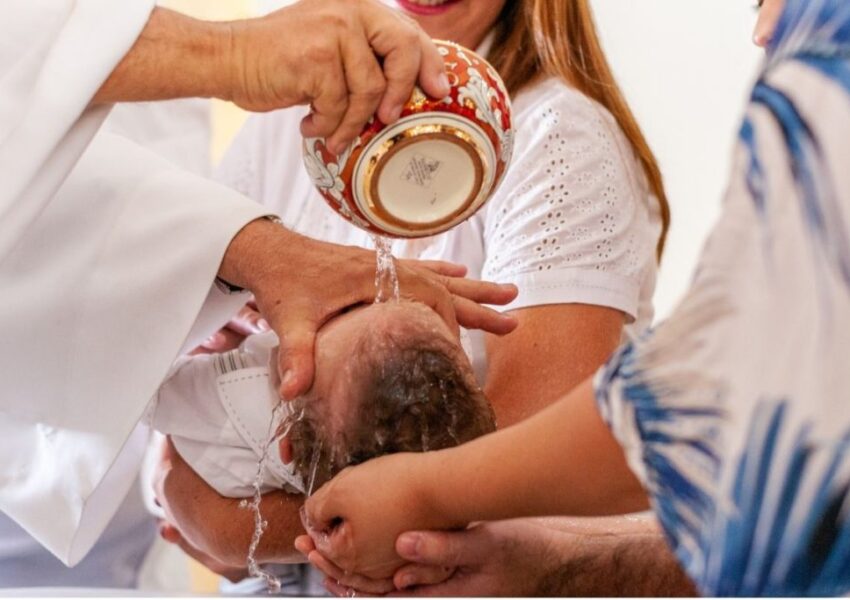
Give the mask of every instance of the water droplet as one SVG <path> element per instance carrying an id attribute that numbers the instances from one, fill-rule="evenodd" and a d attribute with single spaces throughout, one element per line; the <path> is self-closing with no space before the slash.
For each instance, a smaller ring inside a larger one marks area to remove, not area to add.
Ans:
<path id="1" fill-rule="evenodd" d="M 309 481 L 307 488 L 307 496 L 311 496 L 314 490 L 314 486 L 319 462 L 321 457 L 321 451 L 324 443 L 320 441 L 317 447 L 313 449 L 313 454 L 311 460 Z"/>

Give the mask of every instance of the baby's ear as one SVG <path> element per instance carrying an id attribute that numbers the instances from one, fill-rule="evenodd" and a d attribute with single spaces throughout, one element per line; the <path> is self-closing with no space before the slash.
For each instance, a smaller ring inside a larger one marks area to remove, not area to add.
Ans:
<path id="1" fill-rule="evenodd" d="M 286 465 L 290 464 L 293 460 L 293 451 L 291 442 L 288 435 L 280 439 L 278 443 L 279 452 L 281 461 Z"/>

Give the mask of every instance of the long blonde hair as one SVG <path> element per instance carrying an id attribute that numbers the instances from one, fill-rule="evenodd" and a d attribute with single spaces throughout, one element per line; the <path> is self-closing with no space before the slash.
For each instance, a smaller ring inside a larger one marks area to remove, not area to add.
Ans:
<path id="1" fill-rule="evenodd" d="M 504 80 L 512 96 L 540 75 L 560 77 L 603 106 L 611 113 L 624 133 L 640 162 L 652 192 L 659 202 L 662 222 L 662 231 L 657 248 L 657 255 L 660 261 L 670 223 L 670 209 L 658 163 L 639 125 L 615 80 L 601 46 L 588 0 L 508 0 L 496 26 L 496 37 L 489 58 Z"/>

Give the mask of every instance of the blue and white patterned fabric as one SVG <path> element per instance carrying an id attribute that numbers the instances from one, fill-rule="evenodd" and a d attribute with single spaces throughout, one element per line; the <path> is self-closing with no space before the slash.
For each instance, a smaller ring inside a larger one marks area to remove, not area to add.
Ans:
<path id="1" fill-rule="evenodd" d="M 789 0 L 760 78 L 752 94 L 741 133 L 723 214 L 704 249 L 691 290 L 671 317 L 639 342 L 623 348 L 597 376 L 596 387 L 600 411 L 625 449 L 630 464 L 651 495 L 654 508 L 679 558 L 704 595 L 828 595 L 850 593 L 850 255 L 850 0 Z"/>

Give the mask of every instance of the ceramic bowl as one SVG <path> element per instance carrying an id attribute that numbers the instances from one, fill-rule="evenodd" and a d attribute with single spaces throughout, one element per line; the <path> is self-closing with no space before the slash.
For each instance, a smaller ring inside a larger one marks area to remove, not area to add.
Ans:
<path id="1" fill-rule="evenodd" d="M 374 116 L 356 140 L 339 156 L 329 153 L 322 138 L 305 139 L 303 146 L 305 164 L 311 178 L 321 194 L 333 209 L 354 225 L 375 234 L 399 238 L 426 237 L 448 230 L 467 219 L 480 209 L 497 188 L 510 162 L 513 146 L 510 100 L 503 82 L 492 66 L 475 53 L 454 43 L 437 41 L 438 48 L 444 59 L 451 86 L 451 94 L 443 100 L 433 100 L 416 87 L 397 122 L 387 126 Z"/>

